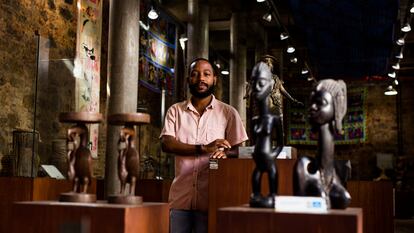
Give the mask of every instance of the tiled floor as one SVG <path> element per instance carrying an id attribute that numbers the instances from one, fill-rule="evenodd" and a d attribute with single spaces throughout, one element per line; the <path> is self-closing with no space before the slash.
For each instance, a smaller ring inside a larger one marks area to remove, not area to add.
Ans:
<path id="1" fill-rule="evenodd" d="M 414 219 L 397 219 L 395 220 L 394 221 L 394 233 L 414 233 Z"/>

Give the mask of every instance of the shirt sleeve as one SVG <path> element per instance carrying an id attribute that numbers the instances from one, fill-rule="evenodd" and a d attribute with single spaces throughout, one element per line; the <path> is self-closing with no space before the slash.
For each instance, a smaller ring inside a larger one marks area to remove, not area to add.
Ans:
<path id="1" fill-rule="evenodd" d="M 177 111 L 175 107 L 175 105 L 172 105 L 167 111 L 164 121 L 164 126 L 161 132 L 160 137 L 160 138 L 165 135 L 176 137 L 176 127 L 175 129 L 176 121 L 176 117 Z"/>
<path id="2" fill-rule="evenodd" d="M 244 126 L 239 114 L 236 109 L 235 110 L 232 106 L 229 112 L 230 114 L 228 118 L 229 120 L 226 129 L 226 140 L 233 146 L 241 143 L 249 139 L 248 138 L 248 137 Z"/>

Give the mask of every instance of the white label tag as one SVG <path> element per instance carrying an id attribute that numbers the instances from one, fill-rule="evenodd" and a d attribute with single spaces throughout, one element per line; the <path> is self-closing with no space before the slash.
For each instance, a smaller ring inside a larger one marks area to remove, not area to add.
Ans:
<path id="1" fill-rule="evenodd" d="M 309 197 L 289 196 L 276 196 L 276 207 L 275 207 L 277 211 L 288 212 L 301 212 L 322 213 L 327 212 L 327 207 L 325 199 L 321 197 Z"/>

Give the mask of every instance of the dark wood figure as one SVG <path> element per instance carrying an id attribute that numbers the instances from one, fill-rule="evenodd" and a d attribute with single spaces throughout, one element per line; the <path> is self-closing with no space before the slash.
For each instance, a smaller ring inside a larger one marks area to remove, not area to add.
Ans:
<path id="1" fill-rule="evenodd" d="M 135 148 L 135 130 L 133 126 L 127 126 L 121 129 L 119 142 L 118 143 L 119 152 L 118 163 L 118 174 L 121 184 L 120 194 L 124 194 L 126 185 L 128 182 L 130 185 L 128 195 L 134 195 L 135 190 L 136 182 L 139 176 L 139 156 L 137 151 Z"/>
<path id="2" fill-rule="evenodd" d="M 83 124 L 77 124 L 69 129 L 67 138 L 68 152 L 68 159 L 69 163 L 68 170 L 68 178 L 73 181 L 73 187 L 72 191 L 77 193 L 79 192 L 83 193 L 87 193 L 87 189 L 91 180 L 92 176 L 92 170 L 91 168 L 92 158 L 90 150 L 87 148 L 88 138 L 88 131 L 87 127 Z"/>
<path id="3" fill-rule="evenodd" d="M 91 152 L 88 147 L 88 143 L 89 131 L 85 124 L 98 123 L 102 121 L 102 116 L 100 113 L 92 112 L 68 112 L 66 113 L 60 113 L 59 118 L 60 122 L 75 123 L 75 125 L 69 128 L 67 134 L 67 143 L 68 151 L 67 155 L 68 165 L 68 177 L 73 183 L 72 192 L 64 193 L 60 194 L 60 201 L 65 202 L 96 202 L 96 195 L 87 193 L 90 184 L 92 180 L 92 157 Z"/>
<path id="4" fill-rule="evenodd" d="M 139 176 L 139 167 L 140 163 L 139 158 L 139 153 L 136 147 L 136 134 L 134 126 L 144 124 L 150 123 L 150 115 L 146 113 L 119 113 L 108 116 L 108 123 L 112 125 L 121 125 L 125 126 L 120 131 L 120 136 L 118 142 L 118 175 L 121 185 L 119 195 L 112 195 L 108 197 L 108 203 L 127 204 L 133 204 L 137 205 L 142 203 L 142 196 L 135 196 L 136 183 Z M 127 184 L 129 184 L 129 190 L 126 191 Z"/>
<path id="5" fill-rule="evenodd" d="M 282 126 L 280 116 L 269 114 L 268 99 L 271 93 L 274 82 L 270 68 L 263 62 L 259 62 L 253 69 L 251 80 L 251 93 L 258 106 L 259 115 L 252 118 L 252 125 L 253 139 L 255 142 L 255 148 L 253 154 L 253 158 L 255 162 L 256 166 L 252 174 L 252 189 L 253 191 L 250 198 L 250 207 L 275 208 L 275 198 L 277 191 L 277 172 L 275 162 L 276 158 L 282 150 L 283 146 Z M 265 198 L 261 193 L 261 179 L 264 172 L 268 173 L 269 193 Z M 272 132 L 275 128 L 276 132 L 277 138 L 277 146 L 273 149 L 272 142 Z"/>
<path id="6" fill-rule="evenodd" d="M 342 133 L 342 120 L 346 112 L 347 106 L 347 97 L 346 84 L 341 80 L 337 81 L 330 79 L 320 81 L 311 93 L 310 98 L 311 104 L 309 111 L 309 119 L 312 126 L 312 130 L 318 132 L 318 151 L 315 159 L 308 157 L 301 157 L 297 162 L 294 169 L 294 194 L 300 196 L 321 196 L 326 200 L 328 208 L 339 209 L 344 209 L 350 204 L 351 196 L 341 183 L 341 181 L 335 169 L 334 158 L 334 136 L 335 132 Z"/>

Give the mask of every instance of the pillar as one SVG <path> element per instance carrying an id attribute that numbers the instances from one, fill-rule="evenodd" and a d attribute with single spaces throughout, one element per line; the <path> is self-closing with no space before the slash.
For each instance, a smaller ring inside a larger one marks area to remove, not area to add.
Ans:
<path id="1" fill-rule="evenodd" d="M 123 1 L 110 0 L 109 21 L 108 68 L 108 81 L 110 89 L 109 93 L 107 114 L 135 112 L 137 108 L 138 86 L 138 76 L 139 32 L 139 10 L 140 0 L 121 0 Z M 118 142 L 120 126 L 107 125 L 107 138 L 105 168 L 105 196 L 119 193 L 120 189 L 120 182 L 118 178 L 117 168 L 118 148 L 117 142 Z"/>
<path id="2" fill-rule="evenodd" d="M 187 27 L 188 46 L 187 55 L 187 63 L 191 62 L 194 58 L 201 57 L 208 59 L 209 53 L 208 54 L 209 46 L 209 8 L 206 2 L 202 0 L 188 0 L 188 19 L 189 19 Z"/>
<path id="3" fill-rule="evenodd" d="M 245 92 L 246 80 L 246 55 L 247 51 L 246 46 L 246 41 L 243 37 L 246 35 L 245 30 L 245 16 L 241 13 L 233 13 L 231 18 L 230 25 L 230 74 L 229 91 L 229 95 L 230 105 L 236 108 L 239 113 L 244 125 L 246 125 L 246 103 L 243 97 Z"/>

